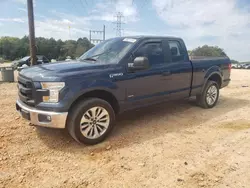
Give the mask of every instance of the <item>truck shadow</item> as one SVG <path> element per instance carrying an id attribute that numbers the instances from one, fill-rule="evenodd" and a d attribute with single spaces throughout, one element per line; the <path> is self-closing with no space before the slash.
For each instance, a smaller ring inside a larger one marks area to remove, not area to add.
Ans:
<path id="1" fill-rule="evenodd" d="M 89 154 L 92 152 L 98 153 L 99 152 L 105 151 L 107 146 L 112 146 L 112 149 L 124 148 L 134 144 L 141 143 L 162 136 L 171 132 L 177 132 L 190 127 L 198 126 L 203 123 L 233 110 L 249 105 L 250 101 L 241 99 L 231 98 L 221 96 L 220 100 L 217 106 L 212 109 L 203 109 L 197 106 L 192 98 L 187 101 L 169 102 L 164 104 L 153 106 L 139 110 L 125 113 L 119 116 L 117 119 L 116 125 L 111 135 L 102 143 L 92 146 L 85 146 L 74 141 L 68 134 L 66 130 L 53 130 L 45 128 L 37 127 L 36 131 L 39 138 L 50 148 L 57 150 L 74 153 Z"/>

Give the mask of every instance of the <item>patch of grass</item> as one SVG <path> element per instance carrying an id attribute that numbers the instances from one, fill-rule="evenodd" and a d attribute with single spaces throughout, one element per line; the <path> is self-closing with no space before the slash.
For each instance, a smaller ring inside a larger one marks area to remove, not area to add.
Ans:
<path id="1" fill-rule="evenodd" d="M 250 129 L 250 122 L 244 121 L 237 120 L 239 121 L 234 121 L 225 123 L 220 126 L 222 128 L 233 130 L 238 131 L 236 130 L 241 130 Z"/>

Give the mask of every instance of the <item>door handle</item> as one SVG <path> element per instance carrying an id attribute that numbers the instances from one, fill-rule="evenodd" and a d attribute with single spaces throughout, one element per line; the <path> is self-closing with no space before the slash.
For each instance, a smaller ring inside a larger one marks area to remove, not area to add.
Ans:
<path id="1" fill-rule="evenodd" d="M 170 76 L 171 74 L 171 72 L 169 71 L 165 72 L 164 73 L 163 71 L 162 76 Z"/>

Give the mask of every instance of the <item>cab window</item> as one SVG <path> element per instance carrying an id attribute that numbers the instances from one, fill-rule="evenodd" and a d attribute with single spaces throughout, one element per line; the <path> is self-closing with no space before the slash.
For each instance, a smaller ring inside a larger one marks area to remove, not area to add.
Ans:
<path id="1" fill-rule="evenodd" d="M 142 57 L 140 56 L 146 57 L 148 58 L 150 65 L 163 64 L 164 62 L 164 57 L 163 53 L 162 44 L 161 42 L 154 42 L 150 43 L 146 43 L 142 46 L 134 53 L 135 57 Z"/>
<path id="2" fill-rule="evenodd" d="M 177 41 L 169 41 L 168 43 L 169 45 L 171 57 L 173 63 L 177 62 L 184 61 L 184 55 L 182 49 L 181 51 L 181 46 L 179 42 Z"/>

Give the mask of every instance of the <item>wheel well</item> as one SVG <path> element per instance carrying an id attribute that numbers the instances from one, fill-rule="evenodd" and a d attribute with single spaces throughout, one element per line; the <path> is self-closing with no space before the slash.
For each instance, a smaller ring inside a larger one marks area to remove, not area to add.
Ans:
<path id="1" fill-rule="evenodd" d="M 119 108 L 119 104 L 117 100 L 114 95 L 109 92 L 102 90 L 93 90 L 95 91 L 91 91 L 84 94 L 79 97 L 72 103 L 70 108 L 71 108 L 80 101 L 85 99 L 88 98 L 97 98 L 102 99 L 106 101 L 111 105 L 114 110 L 114 112 L 117 114 L 118 113 L 120 109 Z"/>
<path id="2" fill-rule="evenodd" d="M 212 74 L 214 75 L 210 76 L 208 80 L 213 81 L 215 81 L 218 85 L 220 89 L 222 82 L 221 77 L 217 74 Z"/>

